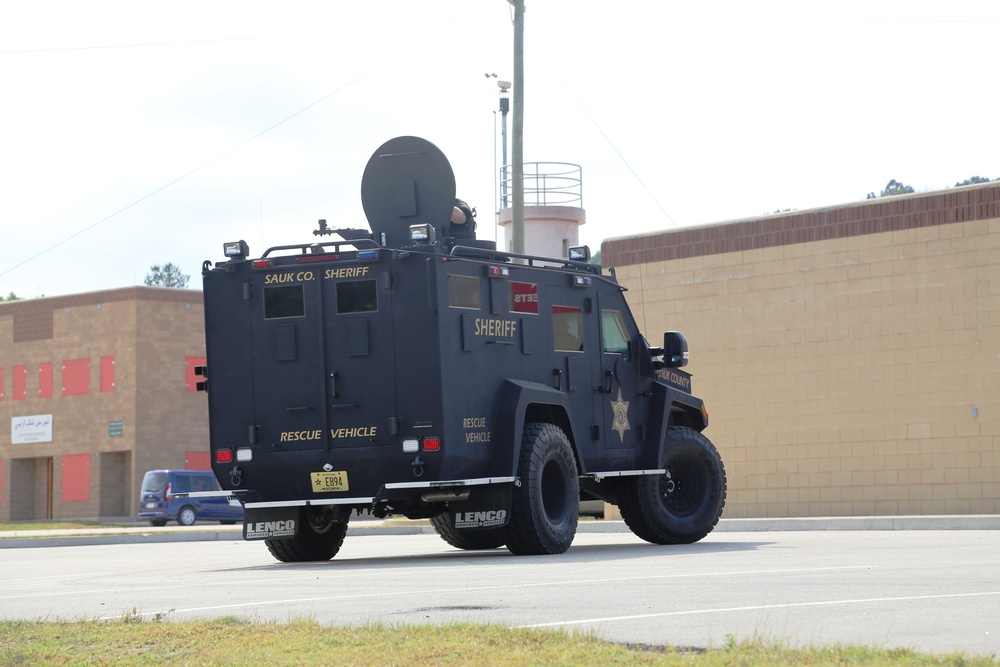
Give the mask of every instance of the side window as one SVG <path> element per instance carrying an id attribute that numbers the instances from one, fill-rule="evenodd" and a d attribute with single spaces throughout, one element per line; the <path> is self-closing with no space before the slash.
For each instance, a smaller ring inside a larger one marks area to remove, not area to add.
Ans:
<path id="1" fill-rule="evenodd" d="M 302 285 L 291 285 L 287 286 L 264 287 L 264 315 L 265 319 L 300 317 L 304 315 L 304 294 Z"/>
<path id="2" fill-rule="evenodd" d="M 508 288 L 508 308 L 510 312 L 534 314 L 538 314 L 538 285 L 534 283 L 511 281 Z"/>
<path id="3" fill-rule="evenodd" d="M 583 351 L 583 318 L 582 309 L 568 306 L 552 305 L 552 322 L 554 341 L 554 350 L 559 351 Z"/>
<path id="4" fill-rule="evenodd" d="M 480 309 L 481 303 L 481 299 L 480 280 L 478 276 L 470 276 L 448 275 L 448 307 L 463 308 Z"/>
<path id="5" fill-rule="evenodd" d="M 191 479 L 189 474 L 180 473 L 174 476 L 174 483 L 171 490 L 175 493 L 186 493 L 192 491 Z"/>
<path id="6" fill-rule="evenodd" d="M 339 314 L 377 311 L 377 295 L 376 282 L 372 280 L 338 282 L 336 287 L 337 301 L 337 310 Z"/>
<path id="7" fill-rule="evenodd" d="M 624 320 L 619 310 L 602 310 L 601 315 L 602 348 L 604 353 L 617 353 L 628 359 L 628 335 Z"/>

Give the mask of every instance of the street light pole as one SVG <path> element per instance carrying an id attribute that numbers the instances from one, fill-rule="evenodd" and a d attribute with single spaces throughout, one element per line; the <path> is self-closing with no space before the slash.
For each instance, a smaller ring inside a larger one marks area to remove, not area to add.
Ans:
<path id="1" fill-rule="evenodd" d="M 507 116 L 509 109 L 509 98 L 508 94 L 511 86 L 510 82 L 501 80 L 497 82 L 500 89 L 499 107 L 502 117 L 502 126 L 501 130 L 502 138 L 501 188 L 501 207 L 505 208 L 509 206 L 507 190 L 507 176 L 508 172 L 507 151 Z"/>

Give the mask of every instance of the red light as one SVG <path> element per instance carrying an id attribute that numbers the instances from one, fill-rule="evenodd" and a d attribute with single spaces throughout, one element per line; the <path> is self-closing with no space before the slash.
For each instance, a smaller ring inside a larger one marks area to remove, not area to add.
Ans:
<path id="1" fill-rule="evenodd" d="M 171 499 L 171 485 L 169 482 L 166 486 L 165 495 L 165 500 L 168 501 Z"/>
<path id="2" fill-rule="evenodd" d="M 425 437 L 423 441 L 423 445 L 424 451 L 439 451 L 441 448 L 441 441 L 439 437 Z"/>
<path id="3" fill-rule="evenodd" d="M 216 451 L 216 462 L 221 463 L 229 463 L 233 461 L 233 452 L 230 448 Z"/>
<path id="4" fill-rule="evenodd" d="M 294 261 L 297 263 L 302 263 L 319 262 L 337 260 L 339 259 L 339 255 L 335 254 L 320 254 L 318 255 L 308 255 L 296 257 Z"/>
<path id="5" fill-rule="evenodd" d="M 252 264 L 254 268 L 267 268 L 271 266 L 271 261 L 264 259 L 257 259 L 259 260 L 254 260 Z"/>

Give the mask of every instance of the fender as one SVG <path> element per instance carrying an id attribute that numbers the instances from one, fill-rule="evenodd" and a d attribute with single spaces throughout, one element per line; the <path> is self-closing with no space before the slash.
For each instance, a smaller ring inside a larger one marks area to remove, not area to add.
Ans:
<path id="1" fill-rule="evenodd" d="M 666 430 L 667 426 L 687 426 L 699 432 L 703 431 L 708 425 L 703 407 L 704 403 L 701 399 L 679 390 L 662 380 L 654 379 L 651 389 L 652 393 L 650 400 L 650 415 L 648 423 L 649 435 L 646 440 L 640 458 L 640 468 L 649 469 L 658 468 L 664 444 Z"/>
<path id="2" fill-rule="evenodd" d="M 572 431 L 572 413 L 566 395 L 560 391 L 540 383 L 509 379 L 503 382 L 498 393 L 498 401 L 496 410 L 497 436 L 497 445 L 494 449 L 493 469 L 503 471 L 512 476 L 516 476 L 521 446 L 521 436 L 524 427 L 526 411 L 530 405 L 544 405 L 556 407 L 566 415 L 567 423 L 559 425 L 567 430 L 567 436 L 574 444 L 576 440 Z"/>

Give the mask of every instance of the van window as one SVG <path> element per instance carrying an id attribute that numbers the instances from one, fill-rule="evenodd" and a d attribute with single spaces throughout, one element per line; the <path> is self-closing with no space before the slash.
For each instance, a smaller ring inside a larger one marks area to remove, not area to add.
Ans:
<path id="1" fill-rule="evenodd" d="M 167 479 L 166 473 L 162 472 L 150 472 L 145 475 L 142 482 L 141 491 L 146 492 L 154 493 L 162 491 L 165 487 Z"/>

